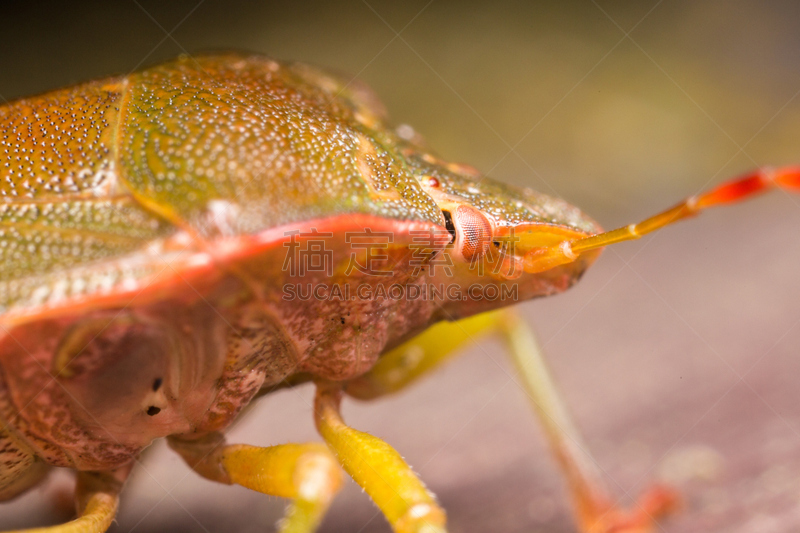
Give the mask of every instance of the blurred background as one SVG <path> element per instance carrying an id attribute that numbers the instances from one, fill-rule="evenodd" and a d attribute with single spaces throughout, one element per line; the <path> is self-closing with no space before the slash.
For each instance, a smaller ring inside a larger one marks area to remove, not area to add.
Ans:
<path id="1" fill-rule="evenodd" d="M 797 141 L 800 136 L 800 4 L 794 1 L 716 0 L 517 2 L 382 1 L 300 2 L 122 0 L 117 2 L 5 3 L 0 25 L 0 95 L 7 100 L 109 74 L 124 73 L 180 54 L 212 49 L 244 49 L 327 67 L 367 81 L 384 101 L 394 122 L 412 124 L 445 159 L 470 163 L 493 177 L 561 197 L 581 207 L 608 228 L 636 221 L 722 180 L 759 165 L 800 164 Z M 742 205 L 715 211 L 652 236 L 610 249 L 575 288 L 563 295 L 518 306 L 540 336 L 556 376 L 613 494 L 625 505 L 654 479 L 672 482 L 685 493 L 684 511 L 659 525 L 664 532 L 784 532 L 800 530 L 800 278 L 800 197 L 778 192 Z M 464 356 L 402 394 L 367 404 L 346 401 L 343 413 L 350 424 L 388 440 L 412 464 L 449 511 L 451 532 L 574 532 L 564 487 L 515 375 L 499 344 L 488 339 L 465 351 Z M 285 503 L 238 488 L 215 485 L 193 474 L 160 442 L 149 449 L 127 487 L 115 532 L 270 532 Z M 312 390 L 306 387 L 263 398 L 230 432 L 230 441 L 261 445 L 317 439 L 311 417 Z M 0 508 L 0 527 L 50 525 L 64 519 L 58 505 L 69 474 L 58 471 L 46 486 Z M 387 532 L 389 527 L 360 489 L 350 482 L 331 508 L 321 532 Z"/>

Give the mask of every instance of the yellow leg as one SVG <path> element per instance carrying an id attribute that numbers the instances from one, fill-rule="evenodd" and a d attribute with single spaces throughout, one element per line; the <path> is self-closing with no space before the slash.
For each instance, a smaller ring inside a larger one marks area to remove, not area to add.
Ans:
<path id="1" fill-rule="evenodd" d="M 318 383 L 315 404 L 315 419 L 319 432 L 334 451 L 342 467 L 369 495 L 385 516 L 396 533 L 445 533 L 445 514 L 431 493 L 397 452 L 385 442 L 371 435 L 350 428 L 343 422 L 339 410 L 341 390 L 338 384 Z"/>
<path id="2" fill-rule="evenodd" d="M 587 450 L 556 387 L 533 333 L 515 314 L 507 311 L 500 311 L 476 316 L 458 322 L 439 324 L 383 356 L 371 371 L 347 385 L 346 392 L 359 399 L 366 399 L 397 391 L 452 357 L 456 349 L 468 341 L 489 333 L 499 333 L 505 341 L 538 417 L 543 426 L 551 448 L 567 480 L 575 505 L 577 517 L 583 531 L 595 533 L 606 532 L 639 532 L 652 530 L 658 517 L 674 508 L 678 498 L 672 490 L 657 486 L 647 492 L 633 512 L 624 512 L 616 508 L 602 480 L 602 476 Z"/>
<path id="3" fill-rule="evenodd" d="M 265 447 L 242 445 L 225 445 L 221 436 L 215 435 L 194 442 L 170 439 L 170 446 L 181 455 L 194 470 L 206 478 L 226 484 L 237 484 L 264 494 L 287 498 L 293 500 L 279 526 L 280 533 L 310 533 L 314 532 L 342 483 L 341 472 L 337 463 L 326 446 L 322 443 L 288 444 Z"/>
<path id="4" fill-rule="evenodd" d="M 442 323 L 430 328 L 416 337 L 384 354 L 368 373 L 347 383 L 345 390 L 348 395 L 364 400 L 370 399 L 401 390 L 420 377 L 429 373 L 457 354 L 460 347 L 479 338 L 483 335 L 497 332 L 502 313 L 482 313 L 462 320 L 456 323 Z"/>
<path id="5" fill-rule="evenodd" d="M 56 526 L 6 532 L 9 533 L 104 533 L 110 526 L 116 514 L 118 506 L 118 495 L 124 481 L 131 469 L 127 467 L 114 472 L 79 472 L 76 489 L 76 502 L 79 518 L 64 524 Z"/>

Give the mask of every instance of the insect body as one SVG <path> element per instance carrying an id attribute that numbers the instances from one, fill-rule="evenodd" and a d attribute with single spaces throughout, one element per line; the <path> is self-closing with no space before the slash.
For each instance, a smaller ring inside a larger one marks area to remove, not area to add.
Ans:
<path id="1" fill-rule="evenodd" d="M 501 331 L 522 373 L 571 488 L 580 527 L 588 531 L 642 531 L 675 503 L 673 493 L 656 487 L 631 514 L 618 510 L 600 485 L 526 328 L 509 313 L 480 314 L 519 300 L 555 294 L 573 285 L 605 245 L 639 236 L 698 210 L 773 186 L 798 188 L 800 170 L 761 171 L 633 226 L 607 233 L 577 209 L 557 199 L 493 182 L 469 167 L 444 162 L 429 153 L 418 138 L 389 131 L 382 108 L 369 90 L 300 64 L 283 64 L 264 57 L 231 54 L 179 59 L 126 77 L 101 80 L 10 103 L 0 109 L 0 497 L 10 499 L 38 483 L 53 465 L 77 470 L 77 520 L 52 529 L 53 533 L 104 531 L 114 517 L 120 486 L 142 449 L 162 436 L 201 476 L 292 499 L 282 531 L 313 532 L 340 483 L 339 464 L 368 492 L 396 531 L 445 531 L 444 511 L 396 452 L 383 441 L 345 426 L 338 409 L 342 394 L 364 399 L 395 391 L 447 358 L 458 344 L 483 331 Z M 260 448 L 225 444 L 222 434 L 244 406 L 259 394 L 309 381 L 316 384 L 315 422 L 325 442 Z"/>

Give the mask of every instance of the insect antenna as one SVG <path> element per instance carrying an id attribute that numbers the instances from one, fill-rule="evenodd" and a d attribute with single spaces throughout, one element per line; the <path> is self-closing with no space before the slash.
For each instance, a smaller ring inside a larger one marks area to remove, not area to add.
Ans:
<path id="1" fill-rule="evenodd" d="M 783 167 L 778 169 L 762 168 L 722 184 L 702 194 L 690 197 L 671 208 L 637 223 L 583 238 L 565 241 L 553 246 L 534 249 L 525 255 L 523 264 L 526 272 L 532 273 L 541 272 L 562 264 L 573 262 L 580 254 L 620 242 L 637 239 L 644 235 L 660 229 L 685 218 L 697 215 L 700 211 L 712 207 L 739 202 L 775 188 L 800 192 L 800 167 Z"/>

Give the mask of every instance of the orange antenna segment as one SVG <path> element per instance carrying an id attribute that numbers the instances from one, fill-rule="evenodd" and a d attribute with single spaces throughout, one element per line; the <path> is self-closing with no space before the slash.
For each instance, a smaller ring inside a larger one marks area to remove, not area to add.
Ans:
<path id="1" fill-rule="evenodd" d="M 523 262 L 525 271 L 529 273 L 541 272 L 562 264 L 574 261 L 580 254 L 620 242 L 637 239 L 646 234 L 657 230 L 687 217 L 694 216 L 704 209 L 715 206 L 738 202 L 775 188 L 790 190 L 800 190 L 800 166 L 773 169 L 760 169 L 720 185 L 711 190 L 700 195 L 691 197 L 673 207 L 640 222 L 610 231 L 571 241 L 564 241 L 554 246 L 534 249 L 525 255 Z"/>

